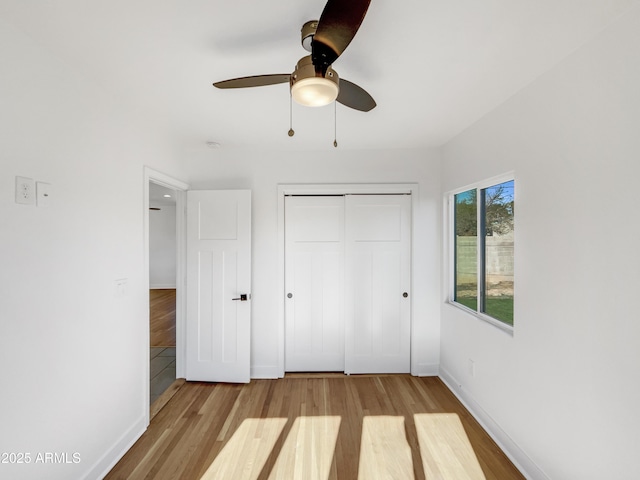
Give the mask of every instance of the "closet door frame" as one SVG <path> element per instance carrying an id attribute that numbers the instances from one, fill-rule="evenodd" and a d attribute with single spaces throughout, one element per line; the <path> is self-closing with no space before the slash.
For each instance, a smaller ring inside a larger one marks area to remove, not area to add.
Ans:
<path id="1" fill-rule="evenodd" d="M 285 302 L 286 298 L 285 285 L 285 197 L 289 195 L 339 195 L 376 194 L 380 195 L 389 194 L 410 194 L 412 201 L 411 223 L 414 224 L 414 214 L 419 196 L 418 184 L 406 183 L 402 184 L 278 184 L 278 292 L 279 296 L 278 307 L 279 311 L 278 322 L 278 355 L 277 376 L 283 378 L 285 373 Z M 414 343 L 414 338 L 412 333 L 411 342 L 411 375 L 417 375 L 416 347 Z M 414 237 L 416 230 L 412 228 L 411 239 L 411 257 L 414 258 L 413 249 L 417 246 Z M 414 311 L 414 303 L 411 296 L 411 324 L 413 333 Z M 415 272 L 412 267 L 411 280 L 413 285 Z"/>

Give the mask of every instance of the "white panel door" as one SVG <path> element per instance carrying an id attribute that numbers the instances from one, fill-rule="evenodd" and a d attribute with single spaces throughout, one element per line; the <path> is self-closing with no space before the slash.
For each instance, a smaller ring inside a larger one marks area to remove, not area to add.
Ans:
<path id="1" fill-rule="evenodd" d="M 186 380 L 243 383 L 250 381 L 250 321 L 251 251 L 251 192 L 247 190 L 232 191 L 187 191 L 187 267 Z"/>
<path id="2" fill-rule="evenodd" d="M 344 310 L 343 299 L 344 285 L 343 281 L 344 247 L 344 200 L 342 196 L 289 197 L 285 197 L 285 302 L 285 371 L 344 371 Z"/>
<path id="3" fill-rule="evenodd" d="M 410 373 L 410 258 L 411 200 L 410 195 L 348 195 L 345 200 L 346 204 L 346 283 L 345 308 L 346 314 L 345 373 Z"/>

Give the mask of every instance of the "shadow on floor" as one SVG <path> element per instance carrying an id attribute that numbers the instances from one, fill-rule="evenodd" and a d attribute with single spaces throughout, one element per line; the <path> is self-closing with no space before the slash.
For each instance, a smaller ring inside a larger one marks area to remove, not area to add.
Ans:
<path id="1" fill-rule="evenodd" d="M 160 396 L 176 379 L 176 347 L 150 347 L 150 404 L 153 404 Z"/>

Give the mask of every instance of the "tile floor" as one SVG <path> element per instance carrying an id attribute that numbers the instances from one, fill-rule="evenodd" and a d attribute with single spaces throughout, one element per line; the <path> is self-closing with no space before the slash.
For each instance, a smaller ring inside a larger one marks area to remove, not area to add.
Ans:
<path id="1" fill-rule="evenodd" d="M 150 405 L 176 380 L 176 351 L 175 347 L 150 347 Z"/>

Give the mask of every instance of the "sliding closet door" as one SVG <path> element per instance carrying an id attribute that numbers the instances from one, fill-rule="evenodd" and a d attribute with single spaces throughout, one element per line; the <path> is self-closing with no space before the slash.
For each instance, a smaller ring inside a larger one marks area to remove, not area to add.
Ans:
<path id="1" fill-rule="evenodd" d="M 345 373 L 410 373 L 410 261 L 411 197 L 407 195 L 349 195 L 344 198 L 346 203 L 345 224 L 346 240 L 345 249 L 346 267 L 345 320 Z"/>
<path id="2" fill-rule="evenodd" d="M 295 196 L 285 198 L 285 313 L 285 371 L 344 371 L 344 306 L 343 302 L 344 284 L 344 198 L 340 196 Z"/>

